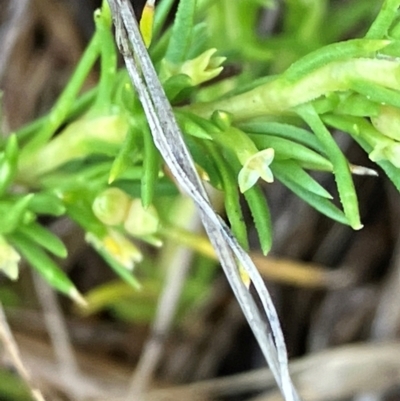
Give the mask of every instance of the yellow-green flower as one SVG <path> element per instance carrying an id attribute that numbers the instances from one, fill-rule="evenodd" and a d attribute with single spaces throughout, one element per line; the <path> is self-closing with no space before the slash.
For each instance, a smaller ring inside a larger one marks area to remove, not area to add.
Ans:
<path id="1" fill-rule="evenodd" d="M 400 110 L 395 107 L 384 105 L 380 105 L 379 115 L 371 117 L 371 121 L 374 127 L 380 132 L 384 135 L 395 140 L 400 141 Z"/>
<path id="2" fill-rule="evenodd" d="M 259 178 L 263 179 L 267 183 L 273 182 L 274 178 L 270 166 L 274 158 L 275 152 L 273 148 L 267 148 L 259 151 L 255 144 L 247 134 L 239 129 L 231 125 L 231 117 L 228 113 L 218 110 L 213 113 L 212 118 L 213 122 L 221 129 L 221 133 L 214 135 L 212 138 L 222 146 L 227 148 L 234 152 L 242 167 L 238 175 L 238 183 L 240 191 L 243 193 L 255 185 Z"/>
<path id="3" fill-rule="evenodd" d="M 243 193 L 255 185 L 259 178 L 262 179 L 268 183 L 272 183 L 274 179 L 272 172 L 269 166 L 272 162 L 274 158 L 274 153 L 275 153 L 273 148 L 267 148 L 256 153 L 249 157 L 244 163 L 242 168 L 239 173 L 238 177 L 239 189 Z"/>
<path id="4" fill-rule="evenodd" d="M 133 270 L 135 264 L 141 262 L 143 258 L 143 256 L 139 249 L 127 238 L 122 234 L 116 230 L 109 228 L 106 237 L 100 238 L 91 233 L 87 233 L 86 240 L 98 250 L 106 253 L 110 257 L 129 270 Z"/>
<path id="5" fill-rule="evenodd" d="M 369 157 L 372 161 L 377 162 L 384 160 L 390 161 L 395 167 L 400 168 L 400 143 L 392 140 L 388 140 L 384 142 L 377 144 L 369 155 Z"/>
<path id="6" fill-rule="evenodd" d="M 217 50 L 213 48 L 206 51 L 194 59 L 188 60 L 179 65 L 174 65 L 166 60 L 163 61 L 161 74 L 163 81 L 175 75 L 183 74 L 189 76 L 192 82 L 192 85 L 195 86 L 212 79 L 219 75 L 224 68 L 220 65 L 225 61 L 226 57 L 213 57 Z"/>

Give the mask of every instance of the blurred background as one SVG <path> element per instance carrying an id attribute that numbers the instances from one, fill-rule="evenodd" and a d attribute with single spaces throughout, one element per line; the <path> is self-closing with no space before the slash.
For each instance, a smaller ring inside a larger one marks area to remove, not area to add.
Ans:
<path id="1" fill-rule="evenodd" d="M 14 283 L 0 275 L 0 298 L 21 352 L 22 358 L 32 375 L 32 379 L 50 400 L 122 400 L 150 338 L 159 348 L 150 387 L 143 400 L 236 400 L 279 400 L 273 380 L 265 368 L 265 362 L 219 267 L 214 260 L 192 255 L 193 267 L 186 275 L 181 303 L 171 328 L 157 336 L 152 325 L 167 273 L 174 266 L 164 266 L 155 274 L 152 263 L 163 255 L 153 255 L 139 267 L 139 274 L 150 283 L 146 290 L 128 294 L 99 256 L 85 243 L 83 233 L 71 221 L 49 219 L 48 226 L 64 240 L 70 253 L 62 265 L 82 293 L 93 295 L 93 307 L 86 312 L 79 310 L 66 299 L 53 293 L 25 267 L 19 280 Z M 281 320 L 295 381 L 304 400 L 400 400 L 400 300 L 399 195 L 383 173 L 376 177 L 355 177 L 364 228 L 355 232 L 320 215 L 277 183 L 264 186 L 273 217 L 274 235 L 273 249 L 267 259 L 261 256 L 254 236 L 252 256 L 266 281 Z M 0 88 L 2 92 L 2 110 L 1 127 L 4 135 L 43 114 L 49 109 L 66 83 L 93 31 L 93 12 L 100 2 L 92 0 L 0 0 Z M 332 10 L 361 10 L 356 24 L 344 30 L 341 38 L 361 36 L 378 11 L 376 0 L 328 2 Z M 4 350 L 0 348 L 0 400 L 13 401 L 30 399 L 28 393 L 18 378 Z M 259 32 L 266 38 L 279 32 L 281 16 L 288 0 L 260 10 Z M 371 163 L 363 152 L 345 136 L 337 132 L 337 139 L 352 163 L 371 167 Z M 327 190 L 335 188 L 331 178 L 320 177 Z M 88 89 L 96 84 L 97 74 L 95 70 L 86 83 Z M 135 1 L 135 8 L 139 15 L 144 1 Z M 69 336 L 65 339 L 53 335 L 58 330 Z M 346 14 L 337 13 L 346 24 Z"/>

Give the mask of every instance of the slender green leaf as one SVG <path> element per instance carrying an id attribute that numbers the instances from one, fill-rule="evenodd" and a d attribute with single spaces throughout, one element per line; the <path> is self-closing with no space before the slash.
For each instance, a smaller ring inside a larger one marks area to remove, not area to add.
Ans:
<path id="1" fill-rule="evenodd" d="M 3 194 L 12 181 L 17 171 L 18 163 L 19 148 L 16 134 L 11 134 L 6 142 L 4 153 L 0 154 L 0 195 Z"/>
<path id="2" fill-rule="evenodd" d="M 323 156 L 308 148 L 296 142 L 275 136 L 271 135 L 249 135 L 249 136 L 257 146 L 259 149 L 272 148 L 275 150 L 275 160 L 286 160 L 288 159 L 296 161 L 305 168 L 326 171 L 332 171 L 332 163 Z"/>
<path id="3" fill-rule="evenodd" d="M 299 114 L 306 122 L 314 132 L 317 137 L 320 141 L 333 166 L 333 170 L 339 193 L 340 198 L 345 214 L 348 219 L 350 224 L 353 229 L 358 229 L 362 228 L 358 206 L 358 202 L 353 180 L 352 179 L 348 161 L 315 111 L 310 104 L 299 106 L 296 110 Z"/>
<path id="4" fill-rule="evenodd" d="M 194 21 L 196 5 L 196 0 L 180 0 L 174 22 L 172 33 L 166 54 L 166 59 L 173 64 L 179 64 L 186 60 L 189 50 L 192 38 L 192 33 L 194 25 Z"/>
<path id="5" fill-rule="evenodd" d="M 48 191 L 39 192 L 34 194 L 31 199 L 28 206 L 29 210 L 33 211 L 34 213 L 48 215 L 56 216 L 60 216 L 65 213 L 66 209 L 61 198 L 54 193 Z"/>
<path id="6" fill-rule="evenodd" d="M 150 131 L 147 125 L 142 128 L 144 144 L 143 167 L 143 174 L 141 182 L 141 197 L 142 203 L 144 207 L 148 207 L 153 201 L 155 190 L 156 184 L 158 180 L 162 161 L 158 150 L 155 145 Z"/>
<path id="7" fill-rule="evenodd" d="M 196 122 L 196 119 L 193 119 L 191 115 L 187 113 L 178 112 L 176 115 L 177 120 L 183 132 L 183 133 L 202 139 L 206 139 L 210 140 L 212 137 L 207 129 L 203 125 Z"/>
<path id="8" fill-rule="evenodd" d="M 84 300 L 66 274 L 55 263 L 52 259 L 27 236 L 21 233 L 14 233 L 6 238 L 15 246 L 18 251 L 23 255 L 33 268 L 35 268 L 40 275 L 47 281 L 49 285 L 58 291 L 65 294 L 78 303 L 84 303 Z"/>
<path id="9" fill-rule="evenodd" d="M 27 225 L 22 225 L 19 227 L 19 231 L 32 241 L 38 245 L 39 245 L 56 256 L 63 258 L 67 256 L 67 250 L 63 242 L 53 233 L 36 222 L 33 222 Z"/>
<path id="10" fill-rule="evenodd" d="M 108 182 L 110 184 L 115 180 L 119 178 L 128 168 L 132 166 L 132 158 L 135 150 L 137 146 L 136 140 L 136 136 L 132 127 L 132 126 L 128 129 L 127 134 L 117 155 L 111 167 L 109 175 Z"/>
<path id="11" fill-rule="evenodd" d="M 28 194 L 14 202 L 10 201 L 4 201 L 0 202 L 0 215 L 1 217 L 0 234 L 6 233 L 10 233 L 16 230 L 26 217 L 28 206 L 34 194 Z"/>
<path id="12" fill-rule="evenodd" d="M 323 153 L 323 149 L 315 136 L 310 132 L 302 128 L 292 125 L 283 123 L 263 121 L 250 121 L 239 124 L 239 128 L 246 132 L 253 134 L 274 135 L 303 145 L 319 153 Z"/>
<path id="13" fill-rule="evenodd" d="M 280 181 L 294 193 L 318 211 L 323 214 L 330 218 L 343 224 L 350 225 L 348 220 L 341 210 L 336 207 L 332 202 L 323 197 L 321 197 L 307 190 L 290 177 L 279 173 L 281 172 L 277 171 L 275 173 L 276 178 Z"/>
<path id="14" fill-rule="evenodd" d="M 113 87 L 116 79 L 117 69 L 117 52 L 111 29 L 112 22 L 111 21 L 110 10 L 107 2 L 104 2 L 102 8 L 95 11 L 94 16 L 96 30 L 96 34 L 98 34 L 101 45 L 100 52 L 100 64 L 101 68 L 100 73 L 100 77 L 98 85 L 98 96 L 93 107 L 99 110 L 108 110 L 111 104 Z"/>
<path id="15" fill-rule="evenodd" d="M 273 236 L 272 231 L 272 225 L 270 213 L 265 195 L 264 195 L 261 190 L 258 186 L 254 186 L 248 190 L 243 194 L 246 200 L 250 209 L 252 216 L 258 235 L 262 251 L 264 255 L 267 255 L 271 248 Z"/>
<path id="16" fill-rule="evenodd" d="M 284 176 L 298 183 L 298 185 L 302 187 L 306 190 L 310 192 L 327 199 L 332 199 L 331 194 L 309 175 L 301 167 L 297 162 L 286 160 L 288 161 L 274 161 L 271 166 L 273 173 L 279 172 L 280 176 Z"/>
<path id="17" fill-rule="evenodd" d="M 366 38 L 373 39 L 378 39 L 386 37 L 388 30 L 398 14 L 398 9 L 400 5 L 400 0 L 385 0 L 377 17 L 366 34 Z"/>
<path id="18" fill-rule="evenodd" d="M 242 209 L 240 203 L 240 198 L 237 183 L 237 177 L 232 170 L 232 168 L 228 165 L 220 152 L 215 148 L 215 144 L 207 143 L 207 149 L 213 158 L 220 174 L 224 195 L 224 201 L 226 213 L 231 226 L 232 231 L 236 237 L 239 243 L 244 249 L 248 249 L 249 245 L 248 246 L 247 230 L 244 217 L 242 213 Z"/>
<path id="19" fill-rule="evenodd" d="M 157 37 L 161 31 L 161 30 L 165 24 L 169 13 L 170 13 L 171 9 L 175 2 L 175 0 L 161 0 L 157 5 L 155 12 L 154 22 L 153 35 L 155 37 Z"/>
<path id="20" fill-rule="evenodd" d="M 43 125 L 40 126 L 40 130 L 33 136 L 24 148 L 24 152 L 29 153 L 36 150 L 50 139 L 65 120 L 67 116 L 71 111 L 74 102 L 81 88 L 100 53 L 101 44 L 99 34 L 100 33 L 96 32 L 86 49 L 79 62 L 72 77 L 70 78 L 68 83 L 55 105 L 45 119 Z"/>

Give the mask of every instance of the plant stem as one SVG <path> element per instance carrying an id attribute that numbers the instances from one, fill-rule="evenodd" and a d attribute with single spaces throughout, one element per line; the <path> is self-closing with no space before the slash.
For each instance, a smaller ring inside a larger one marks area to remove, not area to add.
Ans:
<path id="1" fill-rule="evenodd" d="M 35 150 L 42 145 L 47 142 L 64 121 L 70 111 L 74 101 L 94 64 L 99 55 L 101 45 L 99 32 L 96 32 L 85 51 L 76 69 L 58 100 L 46 118 L 46 122 L 42 126 L 40 130 L 24 149 L 23 153 L 29 153 Z"/>
<path id="2" fill-rule="evenodd" d="M 284 77 L 280 77 L 242 94 L 230 98 L 212 102 L 195 104 L 184 107 L 192 112 L 206 118 L 210 117 L 215 110 L 222 110 L 232 114 L 233 121 L 240 121 L 270 115 L 291 114 L 291 109 L 332 92 L 349 90 L 353 81 L 364 81 L 386 87 L 399 90 L 400 86 L 397 76 L 400 71 L 400 63 L 395 60 L 358 58 L 349 60 L 335 61 L 312 72 L 295 82 L 288 82 Z"/>

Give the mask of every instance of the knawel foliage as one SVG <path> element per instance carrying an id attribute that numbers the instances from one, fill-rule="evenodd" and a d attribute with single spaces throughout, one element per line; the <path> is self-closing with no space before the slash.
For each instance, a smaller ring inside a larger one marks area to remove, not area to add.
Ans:
<path id="1" fill-rule="evenodd" d="M 277 7 L 273 0 L 180 0 L 174 23 L 166 23 L 174 1 L 161 0 L 154 11 L 152 1 L 145 7 L 141 28 L 152 59 L 202 178 L 223 193 L 226 216 L 240 244 L 248 249 L 247 228 L 242 215 L 242 199 L 248 204 L 258 233 L 262 251 L 267 255 L 273 241 L 270 212 L 261 188 L 276 179 L 321 213 L 356 230 L 362 227 L 352 174 L 355 170 L 332 136 L 333 128 L 349 134 L 387 174 L 400 191 L 400 24 L 397 16 L 400 0 L 386 0 L 378 6 L 376 1 L 357 0 L 334 5 L 327 0 L 302 1 L 286 0 L 278 35 L 273 30 L 257 33 L 259 10 Z M 94 16 L 96 30 L 68 84 L 48 114 L 0 140 L 0 270 L 12 280 L 17 279 L 21 257 L 40 273 L 51 286 L 82 304 L 83 298 L 52 256 L 65 257 L 67 252 L 62 242 L 40 222 L 43 216 L 68 216 L 84 229 L 87 240 L 104 258 L 125 283 L 136 288 L 141 285 L 132 269 L 145 258 L 135 241 L 143 241 L 155 247 L 162 246 L 164 238 L 171 235 L 197 250 L 196 239 L 188 241 L 168 214 L 168 209 L 181 195 L 166 169 L 152 138 L 141 104 L 124 68 L 119 67 L 108 4 L 106 0 Z M 314 179 L 313 170 L 333 175 L 337 185 L 338 201 Z M 100 64 L 100 78 L 96 87 L 80 96 L 81 88 L 98 60 Z M 350 30 L 366 19 L 374 20 L 369 29 L 348 40 Z"/>

